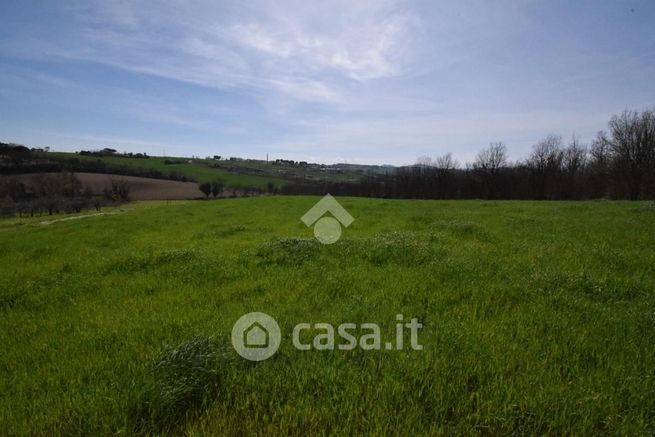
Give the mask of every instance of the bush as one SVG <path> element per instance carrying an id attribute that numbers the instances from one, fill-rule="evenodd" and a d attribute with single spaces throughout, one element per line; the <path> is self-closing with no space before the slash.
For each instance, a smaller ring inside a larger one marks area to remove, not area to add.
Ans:
<path id="1" fill-rule="evenodd" d="M 207 198 L 209 195 L 212 191 L 212 187 L 211 183 L 207 182 L 203 183 L 202 182 L 199 186 L 199 190 L 204 193 Z"/>
<path id="2" fill-rule="evenodd" d="M 126 180 L 120 179 L 110 178 L 110 186 L 104 190 L 105 197 L 110 200 L 119 201 L 128 201 L 129 199 L 130 184 Z"/>

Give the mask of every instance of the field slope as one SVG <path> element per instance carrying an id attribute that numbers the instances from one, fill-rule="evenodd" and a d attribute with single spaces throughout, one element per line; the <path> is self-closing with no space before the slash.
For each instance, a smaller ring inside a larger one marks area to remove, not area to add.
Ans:
<path id="1" fill-rule="evenodd" d="M 38 221 L 11 221 L 0 229 L 0 424 L 5 435 L 28 435 L 189 432 L 195 434 L 445 434 L 646 434 L 655 432 L 655 208 L 645 203 L 561 202 L 401 201 L 339 198 L 356 220 L 334 246 L 319 245 L 299 218 L 319 199 L 310 197 L 262 197 L 200 202 L 142 204 L 123 213 L 40 225 Z M 420 351 L 298 351 L 291 345 L 290 332 L 297 322 L 379 323 L 383 337 L 393 336 L 396 315 L 421 319 Z M 271 359 L 255 364 L 239 358 L 229 345 L 230 328 L 242 314 L 261 310 L 276 318 L 283 333 L 282 347 Z"/>

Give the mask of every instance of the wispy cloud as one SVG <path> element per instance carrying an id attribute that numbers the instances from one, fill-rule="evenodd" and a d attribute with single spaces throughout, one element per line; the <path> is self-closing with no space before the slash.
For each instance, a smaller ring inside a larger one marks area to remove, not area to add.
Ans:
<path id="1" fill-rule="evenodd" d="M 505 140 L 515 156 L 521 156 L 538 137 L 553 132 L 589 135 L 603 127 L 612 113 L 655 100 L 653 48 L 655 34 L 649 31 L 655 9 L 644 2 L 636 15 L 620 4 L 609 3 L 593 8 L 557 1 L 546 4 L 508 0 L 491 3 L 484 0 L 432 2 L 405 0 L 328 0 L 317 2 L 294 0 L 159 2 L 155 5 L 145 0 L 74 0 L 44 5 L 41 17 L 35 11 L 34 22 L 12 20 L 9 4 L 7 25 L 0 32 L 0 61 L 12 67 L 11 80 L 16 89 L 0 89 L 5 128 L 25 101 L 40 102 L 42 120 L 79 128 L 78 137 L 94 132 L 101 138 L 143 138 L 142 147 L 172 135 L 171 142 L 213 152 L 218 148 L 248 156 L 260 156 L 264 150 L 302 158 L 319 157 L 325 161 L 358 157 L 375 162 L 411 162 L 417 155 L 451 152 L 461 161 L 490 140 Z M 36 111 L 24 110 L 22 121 L 26 127 Z M 95 117 L 79 116 L 91 106 Z M 45 90 L 68 89 L 53 95 Z M 52 114 L 53 104 L 61 110 Z"/>
<path id="2" fill-rule="evenodd" d="M 20 48 L 23 52 L 44 54 L 57 57 L 93 61 L 137 72 L 150 74 L 218 89 L 238 88 L 252 92 L 274 91 L 298 100 L 336 102 L 344 80 L 362 81 L 393 76 L 401 72 L 408 55 L 407 47 L 410 30 L 418 25 L 419 19 L 400 1 L 358 2 L 353 6 L 352 2 L 340 0 L 319 3 L 293 2 L 282 7 L 276 2 L 264 0 L 256 11 L 236 3 L 219 9 L 213 2 L 199 2 L 194 9 L 196 13 L 180 10 L 176 3 L 161 3 L 154 12 L 152 6 L 143 2 L 102 1 L 71 8 L 82 36 L 75 38 L 59 37 L 45 43 L 33 40 Z M 326 16 L 332 17 L 328 26 L 324 21 Z"/>
<path id="3" fill-rule="evenodd" d="M 237 23 L 231 27 L 229 34 L 238 45 L 258 51 L 274 63 L 278 62 L 288 65 L 293 65 L 300 74 L 309 75 L 324 70 L 332 71 L 344 77 L 360 81 L 388 77 L 399 74 L 404 66 L 402 56 L 406 51 L 401 50 L 408 39 L 410 28 L 418 25 L 418 18 L 409 12 L 399 12 L 382 2 L 376 7 L 352 11 L 345 3 L 330 3 L 324 12 L 328 14 L 335 10 L 352 12 L 343 14 L 340 21 L 336 26 L 320 31 L 310 28 L 311 22 L 303 13 L 292 14 L 284 19 L 273 19 L 263 23 L 259 22 Z"/>

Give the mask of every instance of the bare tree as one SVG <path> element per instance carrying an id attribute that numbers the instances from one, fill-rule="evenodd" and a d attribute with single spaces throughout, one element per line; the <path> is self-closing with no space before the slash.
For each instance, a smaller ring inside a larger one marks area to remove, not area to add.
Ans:
<path id="1" fill-rule="evenodd" d="M 479 152 L 473 165 L 474 169 L 489 173 L 495 173 L 507 165 L 507 150 L 505 145 L 501 142 L 494 143 L 490 143 L 489 147 Z"/>
<path id="2" fill-rule="evenodd" d="M 448 171 L 456 169 L 458 165 L 457 161 L 453 158 L 451 153 L 447 153 L 443 155 L 436 158 L 433 162 L 433 166 L 438 169 L 444 171 Z"/>
<path id="3" fill-rule="evenodd" d="M 567 148 L 562 151 L 562 163 L 563 183 L 558 197 L 569 199 L 576 199 L 581 197 L 585 187 L 582 181 L 582 173 L 586 167 L 588 154 L 586 147 L 580 144 L 579 140 L 575 134 L 574 134 Z"/>
<path id="4" fill-rule="evenodd" d="M 558 181 L 562 167 L 563 160 L 562 139 L 559 135 L 549 135 L 533 146 L 533 150 L 527 162 L 527 166 L 530 171 L 530 184 L 532 191 L 532 196 L 538 199 L 552 199 L 557 197 L 558 193 Z"/>
<path id="5" fill-rule="evenodd" d="M 574 134 L 571 141 L 568 146 L 563 152 L 563 167 L 566 173 L 571 174 L 575 174 L 585 166 L 587 158 L 587 150 L 585 146 L 581 145 L 576 135 Z"/>
<path id="6" fill-rule="evenodd" d="M 534 168 L 544 170 L 556 168 L 560 167 L 562 160 L 562 138 L 557 135 L 548 135 L 547 137 L 533 146 L 533 151 L 530 157 L 530 161 Z"/>
<path id="7" fill-rule="evenodd" d="M 129 201 L 129 192 L 131 187 L 129 182 L 124 179 L 111 177 L 109 181 L 109 187 L 104 190 L 104 194 L 109 200 L 120 201 Z"/>
<path id="8" fill-rule="evenodd" d="M 595 198 L 604 198 L 610 195 L 609 191 L 610 159 L 609 148 L 605 139 L 607 135 L 604 131 L 600 131 L 592 142 L 589 152 L 588 168 L 590 187 L 590 197 Z"/>
<path id="9" fill-rule="evenodd" d="M 453 158 L 451 152 L 438 157 L 433 161 L 433 165 L 435 174 L 435 184 L 436 186 L 434 190 L 437 198 L 446 198 L 455 196 L 456 192 L 454 181 L 454 173 L 458 165 L 457 161 Z"/>
<path id="10" fill-rule="evenodd" d="M 506 146 L 500 141 L 495 143 L 490 143 L 489 147 L 479 152 L 473 165 L 474 172 L 480 175 L 486 192 L 486 197 L 491 198 L 495 198 L 499 196 L 500 174 L 501 170 L 507 166 L 508 162 Z"/>
<path id="11" fill-rule="evenodd" d="M 600 134 L 597 140 L 606 146 L 611 160 L 611 168 L 615 181 L 625 192 L 630 199 L 637 199 L 652 195 L 655 183 L 655 111 L 647 110 L 641 113 L 634 111 L 625 111 L 621 114 L 613 116 L 609 123 L 610 135 Z"/>
<path id="12" fill-rule="evenodd" d="M 427 156 L 420 156 L 416 161 L 416 165 L 426 167 L 428 167 L 432 165 L 432 161 L 431 157 Z"/>
<path id="13" fill-rule="evenodd" d="M 221 180 L 220 179 L 213 181 L 211 184 L 211 192 L 214 198 L 215 198 L 220 194 L 221 194 L 225 186 L 225 183 Z"/>

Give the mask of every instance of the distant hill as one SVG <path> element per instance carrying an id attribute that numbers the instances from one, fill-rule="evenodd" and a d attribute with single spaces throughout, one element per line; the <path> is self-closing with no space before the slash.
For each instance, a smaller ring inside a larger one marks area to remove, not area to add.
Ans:
<path id="1" fill-rule="evenodd" d="M 364 176 L 372 174 L 383 174 L 393 167 L 355 164 L 339 164 L 327 165 L 280 159 L 269 161 L 216 156 L 212 158 L 151 156 L 141 153 L 118 153 L 115 149 L 107 148 L 93 151 L 67 152 L 54 152 L 12 144 L 0 143 L 0 174 L 15 174 L 66 170 L 80 172 L 105 173 L 181 181 L 206 182 L 221 180 L 229 187 L 254 187 L 261 188 L 280 187 L 292 182 L 356 182 Z M 19 159 L 14 159 L 14 155 L 20 155 Z"/>

